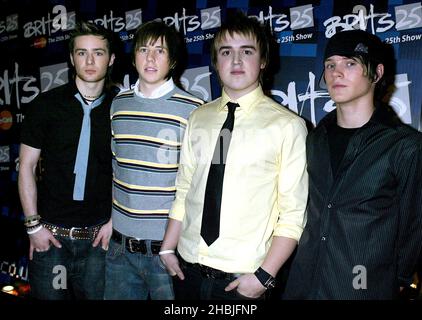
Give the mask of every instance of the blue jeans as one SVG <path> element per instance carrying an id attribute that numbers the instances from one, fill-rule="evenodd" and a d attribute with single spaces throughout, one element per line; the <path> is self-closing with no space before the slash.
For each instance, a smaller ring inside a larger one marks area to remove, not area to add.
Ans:
<path id="1" fill-rule="evenodd" d="M 73 240 L 65 237 L 55 236 L 62 245 L 62 248 L 57 248 L 52 244 L 47 252 L 33 252 L 33 259 L 29 263 L 29 281 L 31 288 L 31 296 L 37 299 L 54 300 L 83 299 L 87 299 L 98 300 L 103 299 L 105 271 L 105 257 L 106 251 L 102 249 L 101 244 L 94 248 L 91 240 Z"/>
<path id="2" fill-rule="evenodd" d="M 173 300 L 174 298 L 172 279 L 167 272 L 158 255 L 152 254 L 150 245 L 147 245 L 147 254 L 129 252 L 121 243 L 118 243 L 111 239 L 108 251 L 106 255 L 106 278 L 104 299 L 109 300 L 145 300 L 149 298 L 155 300 Z"/>

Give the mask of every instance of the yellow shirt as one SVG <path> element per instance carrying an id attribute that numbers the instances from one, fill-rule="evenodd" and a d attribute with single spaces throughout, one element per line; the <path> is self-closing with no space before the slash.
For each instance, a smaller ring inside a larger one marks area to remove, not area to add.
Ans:
<path id="1" fill-rule="evenodd" d="M 308 178 L 306 170 L 305 142 L 307 133 L 305 122 L 299 117 L 264 95 L 260 86 L 236 101 L 240 105 L 235 112 L 235 121 L 230 144 L 227 155 L 223 186 L 220 219 L 220 236 L 209 248 L 200 235 L 204 198 L 208 174 L 218 135 L 227 115 L 228 109 L 226 105 L 230 100 L 224 91 L 221 97 L 195 110 L 190 117 L 182 146 L 180 164 L 176 182 L 176 198 L 170 211 L 170 218 L 183 221 L 181 235 L 177 247 L 180 254 L 187 262 L 198 263 L 231 273 L 250 273 L 255 271 L 262 263 L 269 249 L 273 236 L 281 236 L 299 240 L 305 223 L 305 210 L 308 192 Z"/>

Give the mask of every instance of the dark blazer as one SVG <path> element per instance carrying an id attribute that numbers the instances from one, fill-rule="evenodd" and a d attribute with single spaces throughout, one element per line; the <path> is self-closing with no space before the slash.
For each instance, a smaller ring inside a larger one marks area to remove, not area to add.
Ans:
<path id="1" fill-rule="evenodd" d="M 399 286 L 410 284 L 422 243 L 422 135 L 417 131 L 401 123 L 383 107 L 378 107 L 369 121 L 352 136 L 336 174 L 332 173 L 327 132 L 327 126 L 337 122 L 335 111 L 326 116 L 308 136 L 307 143 L 307 155 L 309 178 L 309 201 L 307 209 L 307 223 L 299 243 L 298 250 L 292 265 L 284 297 L 290 299 L 392 299 L 397 297 Z"/>

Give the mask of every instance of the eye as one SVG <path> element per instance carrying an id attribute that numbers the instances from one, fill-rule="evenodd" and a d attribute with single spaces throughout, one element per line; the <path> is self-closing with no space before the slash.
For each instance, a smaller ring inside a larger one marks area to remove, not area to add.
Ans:
<path id="1" fill-rule="evenodd" d="M 102 56 L 105 54 L 103 52 L 99 51 L 97 53 L 96 51 L 96 56 Z"/>
<path id="2" fill-rule="evenodd" d="M 145 47 L 140 47 L 139 49 L 138 47 L 138 52 L 142 54 L 144 54 L 148 52 L 148 49 Z"/>
<path id="3" fill-rule="evenodd" d="M 254 51 L 253 53 L 253 50 L 249 49 L 246 49 L 243 51 L 244 55 L 253 55 Z"/>
<path id="4" fill-rule="evenodd" d="M 334 69 L 334 64 L 332 63 L 328 63 L 326 64 L 325 65 L 325 69 L 330 70 Z"/>
<path id="5" fill-rule="evenodd" d="M 164 54 L 165 50 L 162 48 L 157 48 L 156 51 L 158 54 Z"/>
<path id="6" fill-rule="evenodd" d="M 346 65 L 348 66 L 346 67 L 352 67 L 356 65 L 357 64 L 356 61 L 352 60 L 348 60 L 350 61 L 347 61 Z"/>
<path id="7" fill-rule="evenodd" d="M 229 56 L 230 54 L 230 50 L 221 50 L 220 53 L 222 56 Z"/>
<path id="8" fill-rule="evenodd" d="M 79 51 L 75 54 L 79 56 L 84 56 L 85 54 L 85 52 L 83 51 Z"/>

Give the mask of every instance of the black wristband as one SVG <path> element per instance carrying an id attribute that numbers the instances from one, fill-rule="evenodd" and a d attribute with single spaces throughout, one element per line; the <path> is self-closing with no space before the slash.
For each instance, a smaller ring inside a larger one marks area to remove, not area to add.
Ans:
<path id="1" fill-rule="evenodd" d="M 261 283 L 266 289 L 270 289 L 275 287 L 275 278 L 270 274 L 260 267 L 259 267 L 255 272 L 254 274 Z"/>

